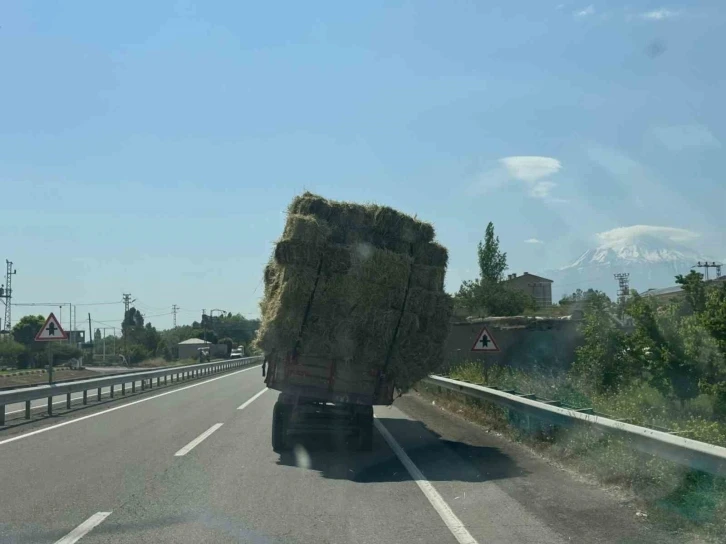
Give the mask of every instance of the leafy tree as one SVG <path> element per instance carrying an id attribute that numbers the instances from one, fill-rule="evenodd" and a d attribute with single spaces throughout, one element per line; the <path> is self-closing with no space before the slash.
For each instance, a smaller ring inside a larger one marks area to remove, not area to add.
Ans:
<path id="1" fill-rule="evenodd" d="M 28 315 L 20 319 L 15 325 L 12 330 L 14 340 L 33 350 L 38 351 L 42 348 L 42 344 L 35 341 L 35 336 L 44 324 L 46 318 L 41 315 L 34 316 Z"/>
<path id="2" fill-rule="evenodd" d="M 720 287 L 710 289 L 707 295 L 704 310 L 704 326 L 715 340 L 723 356 L 726 357 L 726 283 L 722 283 Z"/>
<path id="3" fill-rule="evenodd" d="M 679 322 L 674 315 L 657 314 L 653 304 L 636 294 L 627 305 L 627 313 L 634 319 L 634 330 L 631 336 L 632 343 L 638 348 L 633 355 L 643 363 L 643 368 L 647 371 L 651 385 L 666 395 L 674 393 L 676 397 L 682 400 L 693 398 L 699 394 L 698 386 L 700 374 L 696 361 L 686 356 L 686 351 Z"/>
<path id="4" fill-rule="evenodd" d="M 480 278 L 485 281 L 496 283 L 501 282 L 504 278 L 504 273 L 507 268 L 507 264 L 506 253 L 501 252 L 499 248 L 499 238 L 495 236 L 493 223 L 489 222 L 486 229 L 484 242 L 479 242 L 477 247 L 478 261 L 480 269 Z"/>
<path id="5" fill-rule="evenodd" d="M 206 339 L 207 342 L 214 344 L 218 344 L 218 337 L 216 333 L 212 330 L 198 330 L 198 331 L 195 337 L 201 339 Z"/>
<path id="6" fill-rule="evenodd" d="M 150 353 L 144 346 L 137 344 L 133 344 L 128 348 L 127 353 L 127 362 L 130 364 L 137 364 L 149 358 Z"/>
<path id="7" fill-rule="evenodd" d="M 101 328 L 97 328 L 94 333 L 94 342 L 95 344 L 99 344 L 102 340 L 102 333 L 100 329 Z"/>
<path id="8" fill-rule="evenodd" d="M 135 308 L 136 307 L 131 307 L 125 314 L 124 319 L 122 323 L 122 333 L 125 335 L 128 331 L 132 330 L 137 329 L 144 326 L 144 320 L 143 316 L 140 311 Z"/>
<path id="9" fill-rule="evenodd" d="M 218 344 L 225 344 L 227 347 L 227 351 L 226 355 L 228 358 L 232 350 L 234 343 L 234 342 L 231 338 L 227 337 L 219 340 Z"/>
<path id="10" fill-rule="evenodd" d="M 17 366 L 21 355 L 26 352 L 27 348 L 22 344 L 11 339 L 8 339 L 0 341 L 0 365 L 5 366 Z"/>
<path id="11" fill-rule="evenodd" d="M 160 339 L 156 347 L 155 354 L 158 357 L 162 357 L 167 361 L 171 361 L 173 357 L 172 358 L 172 353 L 169 345 L 164 339 Z"/>
<path id="12" fill-rule="evenodd" d="M 598 393 L 611 392 L 630 382 L 640 374 L 640 369 L 633 364 L 630 356 L 631 348 L 626 334 L 611 317 L 609 300 L 605 300 L 601 297 L 594 297 L 586 307 L 582 326 L 583 344 L 576 350 L 576 358 L 571 370 L 571 374 L 582 382 L 590 389 Z"/>
<path id="13" fill-rule="evenodd" d="M 685 297 L 690 313 L 700 313 L 704 311 L 706 306 L 706 285 L 703 281 L 703 274 L 692 270 L 687 276 L 679 275 L 676 276 L 676 283 L 680 285 L 685 293 Z"/>
<path id="14" fill-rule="evenodd" d="M 506 254 L 499 249 L 499 238 L 495 236 L 493 223 L 487 225 L 484 242 L 478 242 L 477 253 L 480 271 L 480 277 L 475 280 L 464 280 L 455 298 L 457 302 L 472 311 L 483 311 L 490 315 L 504 316 L 520 314 L 529 309 L 535 309 L 535 301 L 531 296 L 523 292 L 510 288 L 503 282 L 504 272 L 507 268 Z"/>

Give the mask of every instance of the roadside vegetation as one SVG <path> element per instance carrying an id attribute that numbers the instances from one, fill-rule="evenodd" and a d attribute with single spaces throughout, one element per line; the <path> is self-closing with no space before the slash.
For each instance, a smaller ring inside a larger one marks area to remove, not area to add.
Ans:
<path id="1" fill-rule="evenodd" d="M 726 447 L 726 285 L 717 286 L 704 282 L 701 274 L 692 272 L 675 280 L 683 287 L 683 296 L 666 302 L 640 296 L 634 292 L 622 303 L 614 303 L 603 293 L 591 290 L 577 292 L 559 302 L 561 307 L 578 308 L 583 312 L 582 341 L 570 370 L 557 372 L 536 366 L 525 371 L 468 362 L 451 369 L 449 374 L 452 378 L 511 389 L 558 401 L 575 408 L 593 408 L 596 412 L 637 424 L 678 432 L 682 436 Z M 454 394 L 443 393 L 424 387 L 422 393 L 436 396 L 437 402 L 454 411 L 526 443 L 567 466 L 594 477 L 604 485 L 616 485 L 633 493 L 643 513 L 675 529 L 695 530 L 720 542 L 726 529 L 726 480 L 682 467 L 655 457 L 639 453 L 620 440 L 581 429 L 576 431 L 543 427 L 506 410 Z"/>
<path id="2" fill-rule="evenodd" d="M 248 355 L 254 353 L 252 342 L 260 320 L 246 318 L 240 314 L 224 313 L 215 317 L 204 316 L 204 322 L 197 322 L 167 330 L 157 330 L 151 322 L 146 322 L 140 311 L 132 306 L 124 316 L 119 337 L 108 335 L 104 338 L 100 329 L 94 331 L 93 348 L 80 349 L 65 343 L 45 343 L 35 342 L 35 335 L 45 322 L 45 316 L 25 316 L 12 328 L 12 337 L 0 341 L 0 366 L 20 369 L 45 367 L 47 363 L 47 350 L 52 349 L 54 365 L 63 365 L 74 359 L 82 357 L 89 362 L 99 355 L 105 342 L 108 364 L 120 363 L 121 358 L 114 354 L 123 355 L 127 364 L 153 366 L 147 362 L 163 360 L 167 365 L 178 359 L 177 344 L 191 338 L 205 339 L 213 344 L 226 344 L 228 356 L 235 347 L 243 347 Z"/>

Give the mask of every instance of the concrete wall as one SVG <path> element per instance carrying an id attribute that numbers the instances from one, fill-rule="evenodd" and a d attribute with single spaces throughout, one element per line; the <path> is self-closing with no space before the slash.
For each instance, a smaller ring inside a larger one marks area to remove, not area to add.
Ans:
<path id="1" fill-rule="evenodd" d="M 469 360 L 477 360 L 493 365 L 509 366 L 522 369 L 527 369 L 536 366 L 567 371 L 574 360 L 575 350 L 581 343 L 581 336 L 578 329 L 580 321 L 564 318 L 493 317 L 464 322 L 453 323 L 445 347 L 445 370 L 458 363 Z M 472 348 L 484 325 L 500 349 L 500 352 L 471 352 Z"/>

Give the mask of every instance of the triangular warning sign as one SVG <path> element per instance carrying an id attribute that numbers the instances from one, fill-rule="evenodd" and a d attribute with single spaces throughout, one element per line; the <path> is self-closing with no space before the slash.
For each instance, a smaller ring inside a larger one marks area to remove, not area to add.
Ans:
<path id="1" fill-rule="evenodd" d="M 484 326 L 481 331 L 478 335 L 476 341 L 470 351 L 477 352 L 498 352 L 500 351 L 496 342 L 489 332 L 486 326 Z"/>
<path id="2" fill-rule="evenodd" d="M 48 317 L 40 331 L 36 334 L 35 339 L 37 341 L 51 341 L 68 340 L 68 335 L 62 328 L 60 324 L 52 312 Z"/>

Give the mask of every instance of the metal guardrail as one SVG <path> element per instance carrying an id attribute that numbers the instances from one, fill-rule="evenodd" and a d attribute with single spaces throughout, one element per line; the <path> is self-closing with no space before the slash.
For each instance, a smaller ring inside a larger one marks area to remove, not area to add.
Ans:
<path id="1" fill-rule="evenodd" d="M 127 391 L 126 385 L 131 384 L 131 393 L 136 393 L 136 383 L 141 381 L 141 390 L 153 388 L 155 378 L 157 387 L 168 383 L 170 378 L 171 383 L 198 378 L 262 362 L 263 356 L 255 356 L 246 358 L 232 359 L 192 365 L 178 366 L 132 373 L 127 373 L 76 381 L 45 385 L 35 386 L 5 391 L 0 391 L 0 425 L 5 425 L 5 414 L 7 405 L 25 402 L 25 418 L 30 420 L 31 402 L 34 400 L 47 398 L 47 411 L 50 416 L 53 412 L 53 397 L 66 394 L 66 406 L 69 410 L 71 406 L 71 393 L 83 392 L 82 401 L 84 405 L 88 403 L 88 391 L 96 390 L 97 400 L 101 400 L 102 388 L 110 388 L 110 397 L 115 397 L 115 387 L 121 385 L 121 395 L 125 395 Z"/>
<path id="2" fill-rule="evenodd" d="M 528 398 L 523 394 L 516 394 L 440 376 L 432 375 L 422 382 L 479 399 L 526 414 L 540 420 L 553 424 L 563 426 L 585 425 L 622 438 L 627 444 L 640 451 L 667 459 L 690 468 L 726 477 L 726 448 L 652 429 L 571 409 L 556 406 Z"/>

